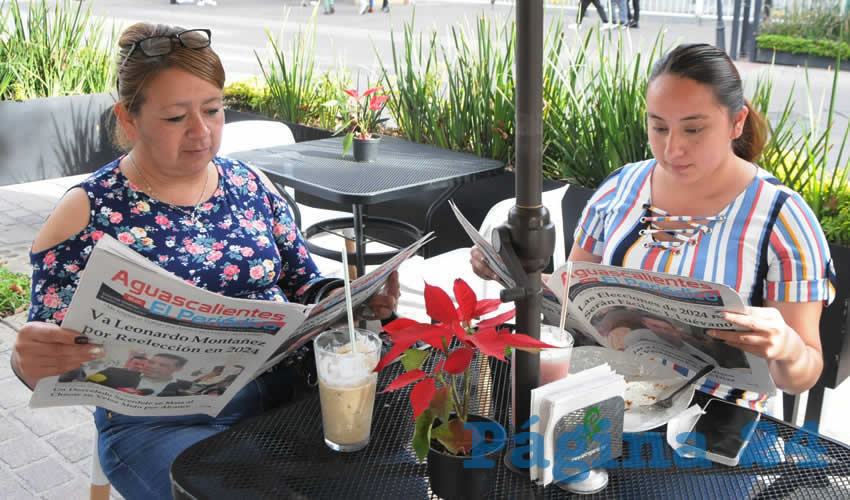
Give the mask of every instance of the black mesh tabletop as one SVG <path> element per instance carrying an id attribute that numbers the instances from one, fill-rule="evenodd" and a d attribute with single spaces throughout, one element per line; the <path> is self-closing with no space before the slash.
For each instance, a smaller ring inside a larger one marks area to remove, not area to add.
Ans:
<path id="1" fill-rule="evenodd" d="M 409 441 L 414 430 L 407 390 L 377 395 L 371 442 L 365 449 L 350 454 L 331 451 L 323 442 L 318 392 L 299 401 L 243 423 L 193 445 L 178 457 L 171 470 L 176 497 L 206 499 L 264 498 L 369 499 L 412 499 L 429 497 L 426 463 L 417 463 Z M 757 458 L 754 465 L 731 467 L 715 464 L 694 467 L 694 462 L 673 458 L 674 452 L 665 444 L 653 453 L 651 444 L 641 444 L 639 453 L 632 454 L 631 444 L 665 437 L 654 431 L 625 437 L 622 457 L 608 465 L 609 484 L 603 491 L 588 498 L 673 499 L 774 498 L 850 499 L 850 448 L 822 437 L 801 440 L 796 427 L 765 417 L 745 453 Z M 510 384 L 509 364 L 491 359 L 483 362 L 475 358 L 472 375 L 475 402 L 470 411 L 509 423 Z M 565 498 L 571 495 L 556 486 L 536 487 L 528 479 L 509 470 L 498 462 L 496 483 L 489 498 Z M 379 376 L 378 391 L 399 373 L 387 369 Z"/>
<path id="2" fill-rule="evenodd" d="M 319 140 L 233 153 L 228 156 L 253 165 L 297 190 L 337 203 L 368 205 L 401 198 L 409 193 L 433 189 L 443 189 L 470 181 L 475 178 L 499 173 L 504 167 L 502 162 L 390 137 L 382 137 L 376 161 L 365 163 L 355 161 L 350 153 L 342 158 L 342 137 Z"/>

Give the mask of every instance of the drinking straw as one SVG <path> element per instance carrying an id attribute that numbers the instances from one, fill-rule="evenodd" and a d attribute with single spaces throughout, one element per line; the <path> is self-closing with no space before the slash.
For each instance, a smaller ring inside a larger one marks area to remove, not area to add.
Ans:
<path id="1" fill-rule="evenodd" d="M 561 336 L 561 340 L 564 341 L 565 339 L 564 330 L 566 317 L 566 313 L 568 305 L 569 299 L 569 288 L 570 280 L 572 272 L 572 262 L 567 262 L 567 279 L 564 285 L 564 291 L 562 299 L 562 305 L 559 324 L 560 329 L 559 334 Z"/>
<path id="2" fill-rule="evenodd" d="M 344 247 L 341 253 L 342 257 L 344 289 L 345 294 L 348 324 L 351 346 L 351 353 L 354 354 L 358 352 L 356 348 L 356 336 L 354 330 L 354 320 L 351 295 L 351 290 L 349 280 L 349 275 L 347 254 L 347 250 Z"/>

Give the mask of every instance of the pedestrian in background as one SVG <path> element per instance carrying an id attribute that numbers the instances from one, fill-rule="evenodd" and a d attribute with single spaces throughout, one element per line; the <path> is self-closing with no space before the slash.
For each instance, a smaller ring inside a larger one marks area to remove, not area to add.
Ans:
<path id="1" fill-rule="evenodd" d="M 603 23 L 608 23 L 607 15 L 604 8 L 599 0 L 581 0 L 579 11 L 578 25 L 581 24 L 586 14 L 587 9 L 592 2 L 597 11 Z"/>
<path id="2" fill-rule="evenodd" d="M 639 28 L 640 0 L 632 0 L 632 7 L 629 11 L 629 28 Z"/>
<path id="3" fill-rule="evenodd" d="M 613 0 L 611 7 L 612 8 L 611 19 L 612 23 L 621 25 L 622 26 L 626 26 L 629 24 L 628 17 L 628 0 Z M 619 21 L 615 20 L 619 17 Z"/>

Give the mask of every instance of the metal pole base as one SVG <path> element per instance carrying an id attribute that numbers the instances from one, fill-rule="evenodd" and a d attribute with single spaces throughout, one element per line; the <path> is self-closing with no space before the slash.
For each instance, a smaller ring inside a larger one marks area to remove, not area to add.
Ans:
<path id="1" fill-rule="evenodd" d="M 527 479 L 531 478 L 529 477 L 529 468 L 521 468 L 515 465 L 511 460 L 511 455 L 514 448 L 510 447 L 512 448 L 507 449 L 504 455 L 503 459 L 503 463 L 507 469 L 516 474 L 523 476 Z"/>
<path id="2" fill-rule="evenodd" d="M 560 488 L 571 493 L 583 495 L 596 493 L 605 488 L 608 484 L 609 478 L 606 469 L 591 469 L 586 479 L 582 481 L 566 483 L 557 482 L 553 483 Z"/>

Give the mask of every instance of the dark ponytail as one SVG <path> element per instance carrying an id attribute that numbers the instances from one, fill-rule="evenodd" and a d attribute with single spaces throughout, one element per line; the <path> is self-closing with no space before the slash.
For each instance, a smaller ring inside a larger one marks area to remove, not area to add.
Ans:
<path id="1" fill-rule="evenodd" d="M 710 87 L 717 101 L 727 108 L 731 120 L 745 106 L 749 110 L 741 136 L 732 142 L 732 148 L 735 155 L 747 161 L 755 161 L 761 154 L 766 142 L 767 132 L 766 122 L 759 112 L 744 98 L 741 78 L 734 64 L 725 52 L 709 44 L 681 44 L 657 61 L 654 65 L 649 80 L 649 84 L 660 75 L 669 74 L 690 79 Z"/>
<path id="2" fill-rule="evenodd" d="M 764 148 L 767 138 L 767 124 L 764 118 L 758 111 L 753 108 L 751 103 L 745 99 L 744 102 L 749 111 L 744 124 L 742 134 L 732 142 L 733 151 L 737 156 L 747 161 L 752 162 L 758 159 Z"/>

